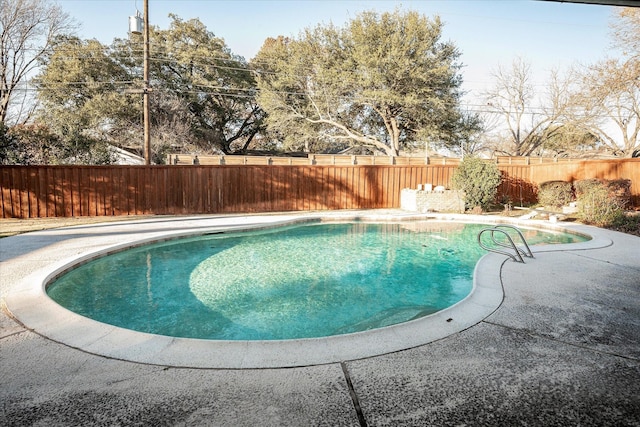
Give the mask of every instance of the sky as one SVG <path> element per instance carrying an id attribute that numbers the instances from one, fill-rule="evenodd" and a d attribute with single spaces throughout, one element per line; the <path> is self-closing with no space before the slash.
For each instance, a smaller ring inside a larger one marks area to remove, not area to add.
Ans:
<path id="1" fill-rule="evenodd" d="M 363 11 L 415 10 L 428 17 L 439 16 L 444 23 L 443 40 L 453 41 L 461 52 L 463 88 L 471 99 L 476 99 L 493 85 L 492 74 L 500 67 L 507 69 L 518 56 L 531 65 L 534 81 L 542 87 L 552 69 L 562 70 L 573 64 L 590 64 L 607 57 L 616 56 L 616 52 L 611 49 L 610 24 L 618 7 L 530 0 L 371 0 L 367 1 L 353 0 L 149 0 L 149 24 L 165 29 L 169 26 L 169 12 L 185 20 L 197 18 L 215 35 L 224 39 L 231 51 L 250 60 L 258 52 L 266 38 L 281 35 L 296 38 L 303 29 L 331 23 L 341 27 Z M 76 35 L 84 39 L 96 39 L 108 45 L 116 38 L 127 37 L 128 17 L 143 9 L 143 0 L 57 0 L 58 4 L 81 25 Z"/>

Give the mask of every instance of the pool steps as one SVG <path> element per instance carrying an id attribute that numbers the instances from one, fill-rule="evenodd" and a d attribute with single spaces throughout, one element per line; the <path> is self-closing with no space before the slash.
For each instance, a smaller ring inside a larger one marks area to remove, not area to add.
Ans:
<path id="1" fill-rule="evenodd" d="M 525 263 L 523 256 L 525 257 L 534 258 L 527 242 L 519 228 L 511 225 L 499 224 L 492 227 L 481 230 L 478 234 L 478 244 L 484 249 L 488 251 L 505 255 L 509 257 L 516 262 Z M 505 248 L 512 249 L 514 253 L 494 247 L 486 245 L 482 240 L 482 235 L 485 233 L 490 233 L 492 242 L 497 246 Z M 510 234 L 505 230 L 513 230 L 522 242 L 524 246 L 522 247 L 517 246 Z M 495 235 L 496 232 L 505 236 L 509 243 L 497 241 Z"/>

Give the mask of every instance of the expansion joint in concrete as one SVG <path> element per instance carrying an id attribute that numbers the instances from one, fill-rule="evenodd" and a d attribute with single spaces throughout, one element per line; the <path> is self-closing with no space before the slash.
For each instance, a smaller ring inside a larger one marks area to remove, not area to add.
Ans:
<path id="1" fill-rule="evenodd" d="M 510 330 L 517 333 L 523 333 L 533 337 L 544 339 L 569 346 L 602 354 L 628 360 L 640 362 L 638 358 L 620 354 L 613 352 L 603 351 L 584 345 L 582 345 L 551 337 L 548 335 L 537 333 L 529 329 L 523 329 L 485 320 L 483 320 L 482 323 Z"/>
<path id="2" fill-rule="evenodd" d="M 6 335 L 0 336 L 0 341 L 7 338 L 25 333 L 26 332 L 30 332 L 26 329 L 23 329 Z"/>
<path id="3" fill-rule="evenodd" d="M 367 423 L 365 418 L 356 392 L 355 391 L 351 378 L 346 365 L 344 362 L 340 362 L 341 367 L 348 387 L 349 393 L 357 415 L 359 423 L 361 427 L 367 427 Z"/>
<path id="4" fill-rule="evenodd" d="M 627 268 L 636 271 L 640 271 L 640 268 L 637 268 L 633 266 L 622 264 L 617 263 L 610 261 L 597 258 L 591 257 L 585 254 L 586 250 L 583 251 L 583 253 L 573 252 L 568 252 L 573 255 L 591 260 L 594 262 L 607 264 L 622 268 Z"/>

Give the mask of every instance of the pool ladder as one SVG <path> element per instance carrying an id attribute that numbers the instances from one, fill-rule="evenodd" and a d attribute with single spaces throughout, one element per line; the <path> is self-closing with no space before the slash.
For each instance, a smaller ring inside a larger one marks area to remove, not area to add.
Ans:
<path id="1" fill-rule="evenodd" d="M 484 249 L 488 251 L 506 255 L 516 262 L 525 263 L 523 257 L 535 258 L 534 257 L 521 231 L 517 227 L 504 224 L 500 224 L 493 227 L 481 230 L 478 235 L 478 244 Z M 497 247 L 488 246 L 482 242 L 482 235 L 485 233 L 490 233 L 491 239 L 492 241 Z M 520 239 L 524 246 L 522 247 L 517 246 L 513 239 L 507 230 L 512 230 L 516 232 L 518 238 Z M 506 237 L 507 242 L 503 242 L 496 240 L 496 233 L 500 234 Z M 496 247 L 511 249 L 513 253 L 506 250 L 499 249 Z"/>

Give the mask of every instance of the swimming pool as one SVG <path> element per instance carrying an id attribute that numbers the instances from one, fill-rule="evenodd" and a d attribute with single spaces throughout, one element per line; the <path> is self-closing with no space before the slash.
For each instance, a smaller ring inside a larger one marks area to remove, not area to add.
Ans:
<path id="1" fill-rule="evenodd" d="M 162 366 L 226 369 L 291 367 L 325 364 L 371 357 L 427 344 L 463 331 L 481 322 L 499 308 L 504 295 L 501 273 L 503 263 L 510 262 L 505 256 L 491 253 L 484 255 L 475 266 L 472 292 L 461 301 L 448 308 L 420 318 L 382 328 L 321 338 L 308 338 L 292 340 L 207 340 L 166 336 L 135 331 L 103 323 L 75 313 L 54 302 L 46 293 L 46 288 L 52 281 L 79 266 L 103 256 L 147 244 L 214 233 L 245 231 L 315 222 L 355 221 L 368 222 L 411 222 L 425 220 L 452 223 L 507 223 L 524 228 L 533 227 L 590 236 L 591 240 L 580 243 L 531 247 L 535 254 L 558 251 L 577 251 L 610 246 L 612 242 L 600 229 L 573 223 L 551 223 L 544 221 L 527 221 L 482 215 L 418 214 L 395 210 L 356 210 L 268 214 L 177 217 L 162 217 L 51 230 L 14 237 L 24 245 L 40 244 L 40 250 L 29 252 L 27 269 L 19 252 L 11 254 L 16 260 L 13 270 L 3 272 L 17 278 L 10 285 L 4 296 L 5 309 L 30 330 L 53 341 L 90 353 L 121 360 Z M 538 258 L 526 262 L 538 264 Z"/>
<path id="2" fill-rule="evenodd" d="M 332 336 L 377 329 L 427 316 L 452 306 L 468 296 L 472 289 L 474 267 L 484 253 L 477 244 L 476 235 L 488 225 L 450 222 L 412 221 L 389 223 L 315 223 L 238 233 L 222 233 L 167 241 L 130 249 L 93 260 L 64 274 L 47 287 L 48 295 L 60 304 L 77 313 L 108 324 L 137 331 L 176 337 L 221 340 L 283 340 Z M 525 230 L 529 244 L 552 243 L 573 243 L 585 239 L 574 234 Z"/>

